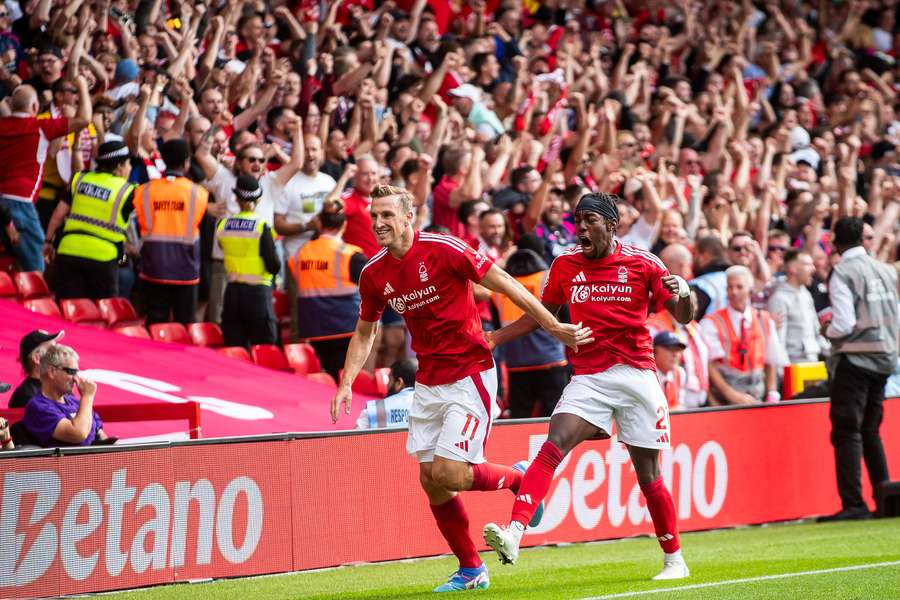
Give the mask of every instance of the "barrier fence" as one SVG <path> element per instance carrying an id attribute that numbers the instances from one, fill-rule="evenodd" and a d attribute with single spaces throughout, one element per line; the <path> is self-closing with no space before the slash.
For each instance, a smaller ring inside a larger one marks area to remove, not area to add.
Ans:
<path id="1" fill-rule="evenodd" d="M 440 554 L 447 551 L 418 486 L 417 464 L 404 451 L 406 433 L 395 431 L 367 433 L 292 435 L 118 447 L 0 453 L 0 597 L 56 596 L 197 579 L 248 575 L 317 568 L 359 561 L 376 561 Z M 827 401 L 808 401 L 745 409 L 718 409 L 672 415 L 673 449 L 663 454 L 663 470 L 674 496 L 683 531 L 798 518 L 837 510 L 839 503 L 835 487 Z M 598 441 L 582 444 L 561 464 L 549 494 L 543 523 L 526 534 L 525 545 L 605 539 L 652 533 L 652 526 L 624 447 L 617 443 Z M 494 428 L 486 451 L 492 461 L 509 464 L 536 454 L 547 433 L 546 419 L 500 424 Z M 476 540 L 485 521 L 507 520 L 513 498 L 509 491 L 464 494 Z M 885 402 L 884 441 L 893 472 L 900 470 L 900 399 Z"/>

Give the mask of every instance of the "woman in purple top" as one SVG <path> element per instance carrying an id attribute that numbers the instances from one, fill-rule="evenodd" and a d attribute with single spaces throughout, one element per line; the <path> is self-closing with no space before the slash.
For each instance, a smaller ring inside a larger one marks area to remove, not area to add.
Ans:
<path id="1" fill-rule="evenodd" d="M 70 346 L 54 345 L 42 357 L 40 363 L 41 392 L 33 397 L 26 406 L 22 423 L 31 435 L 41 446 L 48 447 L 82 445 L 86 446 L 108 438 L 103 429 L 103 422 L 92 409 L 97 386 L 94 382 L 78 375 L 78 355 Z M 80 400 L 72 394 L 73 386 L 78 388 Z"/>

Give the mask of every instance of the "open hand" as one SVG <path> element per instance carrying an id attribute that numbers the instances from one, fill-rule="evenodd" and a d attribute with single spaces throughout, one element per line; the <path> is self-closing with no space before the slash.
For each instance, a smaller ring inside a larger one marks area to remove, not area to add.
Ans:
<path id="1" fill-rule="evenodd" d="M 332 422 L 336 423 L 339 417 L 340 407 L 343 402 L 344 406 L 344 412 L 349 415 L 352 399 L 352 391 L 349 387 L 341 386 L 335 394 L 332 400 L 331 411 Z"/>

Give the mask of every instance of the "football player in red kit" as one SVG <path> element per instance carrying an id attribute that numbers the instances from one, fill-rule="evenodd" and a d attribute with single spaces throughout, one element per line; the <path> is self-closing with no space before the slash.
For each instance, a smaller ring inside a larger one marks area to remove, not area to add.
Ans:
<path id="1" fill-rule="evenodd" d="M 652 341 L 645 323 L 650 309 L 667 309 L 680 323 L 688 323 L 692 316 L 689 286 L 681 277 L 670 275 L 661 261 L 649 252 L 616 241 L 615 233 L 619 218 L 615 196 L 600 193 L 583 195 L 576 208 L 575 219 L 579 245 L 555 258 L 542 294 L 542 302 L 553 315 L 568 303 L 572 320 L 591 328 L 594 340 L 569 356 L 576 373 L 564 391 L 551 418 L 548 437 L 523 478 L 515 500 L 509 525 L 504 527 L 489 522 L 484 529 L 485 542 L 497 552 L 504 563 L 516 563 L 520 541 L 534 511 L 547 493 L 555 471 L 567 453 L 585 439 L 609 437 L 615 420 L 618 440 L 626 444 L 660 544 L 665 554 L 663 570 L 653 579 L 676 579 L 690 574 L 681 554 L 674 503 L 662 480 L 658 460 L 660 449 L 670 448 L 668 404 L 656 379 Z M 538 324 L 527 314 L 514 323 L 494 333 L 493 340 L 498 345 L 535 330 Z"/>
<path id="2" fill-rule="evenodd" d="M 412 196 L 405 190 L 381 185 L 374 192 L 370 210 L 375 236 L 382 249 L 371 258 L 359 276 L 360 316 L 348 350 L 341 382 L 332 402 L 332 419 L 337 420 L 341 403 L 349 414 L 352 384 L 372 349 L 381 313 L 387 305 L 404 317 L 419 364 L 409 418 L 407 452 L 416 456 L 420 464 L 420 482 L 427 495 L 438 527 L 461 564 L 459 570 L 434 591 L 439 592 L 488 588 L 488 574 L 469 532 L 469 520 L 458 491 L 518 490 L 525 467 L 514 468 L 486 462 L 484 449 L 493 421 L 498 415 L 496 370 L 473 296 L 473 282 L 506 295 L 558 340 L 573 347 L 591 341 L 589 329 L 559 322 L 533 295 L 489 259 L 453 236 L 423 233 L 413 230 Z"/>

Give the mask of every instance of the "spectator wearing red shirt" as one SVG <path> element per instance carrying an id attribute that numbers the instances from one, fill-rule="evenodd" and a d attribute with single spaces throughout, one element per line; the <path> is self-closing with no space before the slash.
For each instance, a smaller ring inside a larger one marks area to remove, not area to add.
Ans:
<path id="1" fill-rule="evenodd" d="M 480 199 L 482 195 L 481 165 L 484 159 L 484 151 L 479 145 L 471 148 L 452 148 L 446 151 L 443 159 L 444 175 L 433 191 L 433 224 L 447 227 L 452 235 L 465 238 L 465 229 L 458 216 L 458 208 L 464 201 Z"/>
<path id="2" fill-rule="evenodd" d="M 372 257 L 381 249 L 374 236 L 371 218 L 369 211 L 372 201 L 371 194 L 378 182 L 379 176 L 378 163 L 370 156 L 365 156 L 358 159 L 353 189 L 343 194 L 342 198 L 345 207 L 346 227 L 343 238 L 346 243 L 359 246 L 367 257 Z"/>
<path id="3" fill-rule="evenodd" d="M 76 117 L 71 119 L 64 117 L 38 120 L 39 103 L 37 93 L 31 85 L 22 85 L 12 93 L 12 116 L 0 118 L 0 162 L 4 167 L 0 172 L 0 206 L 9 212 L 19 236 L 18 244 L 13 245 L 5 228 L 0 233 L 3 243 L 14 252 L 23 271 L 44 271 L 44 260 L 42 254 L 45 237 L 34 203 L 41 186 L 44 165 L 49 145 L 52 140 L 88 126 L 91 121 L 92 111 L 91 101 L 85 79 L 80 76 L 75 79 L 80 99 Z"/>

